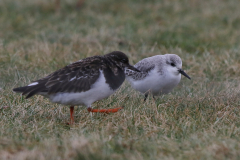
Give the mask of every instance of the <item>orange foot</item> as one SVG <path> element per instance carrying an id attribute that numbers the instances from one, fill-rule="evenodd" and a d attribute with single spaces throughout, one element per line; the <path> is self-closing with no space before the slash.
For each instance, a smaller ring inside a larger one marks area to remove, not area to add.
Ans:
<path id="1" fill-rule="evenodd" d="M 90 106 L 87 110 L 90 112 L 94 112 L 107 113 L 113 113 L 117 112 L 125 107 L 123 106 L 124 107 L 120 107 L 112 109 L 92 109 Z"/>

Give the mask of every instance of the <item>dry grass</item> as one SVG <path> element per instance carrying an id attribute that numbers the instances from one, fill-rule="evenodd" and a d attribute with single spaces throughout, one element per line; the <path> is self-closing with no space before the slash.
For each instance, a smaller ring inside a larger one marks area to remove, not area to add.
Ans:
<path id="1" fill-rule="evenodd" d="M 126 159 L 132 160 L 153 159 L 240 159 L 240 107 L 239 92 L 240 58 L 239 54 L 240 36 L 239 1 L 235 0 L 225 1 L 221 0 L 161 1 L 126 1 L 113 2 L 108 0 L 88 1 L 78 10 L 74 8 L 75 0 L 62 1 L 60 12 L 55 12 L 54 1 L 40 0 L 18 0 L 2 0 L 0 4 L 0 143 L 0 159 Z M 129 57 L 132 64 L 146 57 L 158 54 L 173 53 L 177 54 L 183 59 L 183 67 L 192 78 L 191 82 L 184 77 L 181 82 L 171 94 L 158 97 L 156 102 L 150 97 L 143 104 L 143 96 L 129 87 L 126 82 L 116 93 L 107 99 L 97 102 L 93 106 L 101 108 L 110 108 L 124 105 L 125 109 L 119 113 L 106 115 L 96 114 L 90 115 L 85 108 L 77 108 L 75 116 L 76 124 L 71 127 L 64 124 L 69 121 L 69 108 L 51 103 L 39 95 L 27 100 L 11 91 L 13 87 L 24 85 L 70 63 L 89 56 L 104 54 L 116 50 L 124 51 Z"/>

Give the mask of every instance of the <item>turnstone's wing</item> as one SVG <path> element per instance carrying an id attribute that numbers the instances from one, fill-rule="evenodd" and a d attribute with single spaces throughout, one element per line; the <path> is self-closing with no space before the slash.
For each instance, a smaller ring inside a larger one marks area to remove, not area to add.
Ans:
<path id="1" fill-rule="evenodd" d="M 106 67 L 104 63 L 103 64 L 104 59 L 100 56 L 93 56 L 95 57 L 91 57 L 78 61 L 67 66 L 54 72 L 46 77 L 33 82 L 29 85 L 24 87 L 16 88 L 15 87 L 14 91 L 23 93 L 23 95 L 27 95 L 26 98 L 28 98 L 36 94 L 53 94 L 59 92 L 81 92 L 86 91 L 90 89 L 92 84 L 94 84 L 98 78 L 100 74 L 100 70 L 104 69 Z"/>

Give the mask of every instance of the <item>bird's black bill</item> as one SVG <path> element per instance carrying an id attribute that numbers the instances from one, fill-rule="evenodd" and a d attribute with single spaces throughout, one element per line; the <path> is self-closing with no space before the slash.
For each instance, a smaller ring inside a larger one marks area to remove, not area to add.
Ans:
<path id="1" fill-rule="evenodd" d="M 192 79 L 181 69 L 179 69 L 179 73 L 180 73 L 189 79 Z"/>
<path id="2" fill-rule="evenodd" d="M 131 65 L 127 65 L 126 68 L 137 72 L 142 72 L 136 68 L 135 67 Z"/>

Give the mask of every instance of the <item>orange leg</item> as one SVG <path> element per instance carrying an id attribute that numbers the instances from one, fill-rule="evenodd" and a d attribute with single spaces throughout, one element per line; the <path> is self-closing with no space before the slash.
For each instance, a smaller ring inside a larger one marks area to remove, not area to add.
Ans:
<path id="1" fill-rule="evenodd" d="M 73 113 L 74 115 L 74 106 L 70 106 L 70 124 L 71 126 L 74 122 Z"/>
<path id="2" fill-rule="evenodd" d="M 93 109 L 90 107 L 89 106 L 87 110 L 90 112 L 94 112 L 107 113 L 113 113 L 117 112 L 125 107 L 120 107 L 112 109 Z"/>

